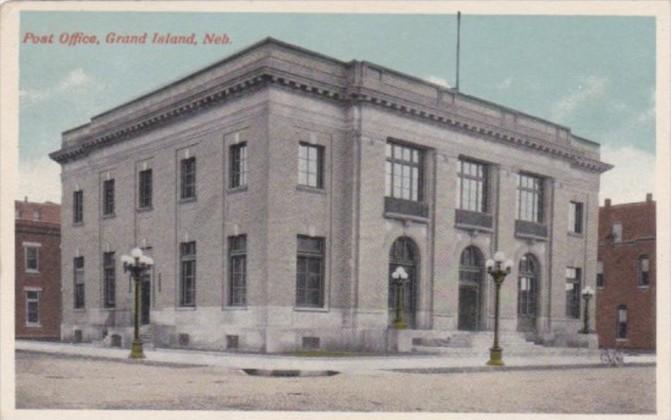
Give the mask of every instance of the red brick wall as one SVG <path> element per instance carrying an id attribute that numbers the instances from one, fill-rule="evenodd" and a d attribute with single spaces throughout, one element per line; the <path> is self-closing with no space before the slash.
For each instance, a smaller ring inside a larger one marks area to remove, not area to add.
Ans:
<path id="1" fill-rule="evenodd" d="M 60 245 L 60 224 L 41 222 L 34 222 L 30 220 L 16 220 L 15 250 L 15 265 L 16 271 L 15 294 L 16 309 L 15 334 L 17 338 L 60 339 L 61 312 Z M 39 303 L 39 326 L 26 326 L 27 315 L 26 306 L 26 288 L 40 288 Z M 24 242 L 39 243 L 39 273 L 26 273 Z"/>
<path id="2" fill-rule="evenodd" d="M 599 215 L 599 260 L 603 263 L 605 286 L 597 290 L 597 315 L 596 326 L 601 347 L 655 350 L 655 327 L 656 267 L 655 242 L 655 201 L 644 202 L 601 207 Z M 650 259 L 650 283 L 648 287 L 638 287 L 638 260 L 641 255 L 647 255 Z M 618 305 L 627 305 L 627 336 L 625 340 L 616 340 L 617 309 Z M 623 227 L 622 240 L 616 244 L 610 236 L 613 223 L 621 223 Z"/>

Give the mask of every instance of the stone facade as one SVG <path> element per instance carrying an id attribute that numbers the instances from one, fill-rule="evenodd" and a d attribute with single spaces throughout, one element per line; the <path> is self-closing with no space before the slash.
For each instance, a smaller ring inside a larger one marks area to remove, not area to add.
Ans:
<path id="1" fill-rule="evenodd" d="M 599 212 L 599 241 L 598 256 L 603 268 L 602 279 L 597 289 L 597 315 L 596 324 L 600 347 L 655 350 L 656 324 L 656 205 L 649 193 L 646 201 L 612 205 L 609 199 Z M 647 273 L 643 275 L 645 258 L 648 262 Z M 617 224 L 622 228 L 614 228 Z"/>
<path id="2" fill-rule="evenodd" d="M 343 62 L 269 38 L 174 83 L 97 116 L 87 124 L 63 133 L 63 147 L 50 155 L 63 167 L 63 339 L 97 340 L 117 333 L 127 345 L 130 330 L 131 290 L 118 258 L 136 245 L 144 247 L 156 263 L 147 288 L 150 320 L 144 332 L 156 345 L 272 352 L 292 351 L 302 348 L 381 350 L 391 348 L 390 275 L 390 251 L 399 237 L 412 253 L 411 278 L 405 287 L 412 330 L 421 336 L 447 334 L 459 328 L 460 260 L 464 249 L 474 245 L 480 266 L 500 248 L 516 263 L 502 290 L 501 329 L 509 331 L 521 330 L 540 341 L 562 343 L 570 341 L 580 327 L 580 319 L 566 316 L 566 267 L 580 267 L 583 284 L 595 284 L 599 174 L 610 167 L 599 161 L 599 145 L 571 134 L 569 129 L 363 61 Z M 472 294 L 463 288 L 462 320 L 470 329 L 487 330 L 493 326 L 493 285 L 481 269 Z M 458 168 L 463 157 L 485 166 L 486 210 L 477 212 L 457 210 Z M 539 197 L 542 219 L 539 223 L 516 221 L 519 173 L 534 174 L 543 192 Z M 529 253 L 537 262 L 536 306 L 531 317 L 518 318 L 518 262 Z M 245 304 L 231 304 L 231 236 L 246 236 Z M 387 189 L 388 144 L 404 145 L 418 153 L 419 181 L 402 168 L 397 183 Z M 180 256 L 180 244 L 196 242 L 195 304 L 183 305 L 184 265 Z M 103 308 L 103 254 L 116 252 L 115 308 Z M 73 309 L 72 258 L 85 256 L 85 307 Z M 181 201 L 184 159 L 196 158 L 195 198 Z M 151 208 L 138 208 L 139 171 L 152 169 L 153 201 Z M 246 144 L 246 182 L 240 186 L 230 178 L 237 169 L 232 146 Z M 297 281 L 319 282 L 311 305 L 298 304 Z M 581 232 L 568 234 L 568 202 L 581 202 Z M 314 151 L 318 177 L 302 185 L 300 171 L 309 172 L 301 144 Z M 115 213 L 103 216 L 103 183 L 114 178 Z M 296 257 L 300 244 L 320 244 L 320 260 Z M 83 220 L 73 225 L 74 192 L 83 191 Z M 407 182 L 418 196 L 398 199 Z"/>
<path id="3" fill-rule="evenodd" d="M 15 269 L 16 273 L 15 290 L 15 338 L 45 339 L 58 340 L 60 336 L 61 316 L 61 294 L 60 205 L 52 203 L 34 203 L 26 201 L 15 201 Z"/>

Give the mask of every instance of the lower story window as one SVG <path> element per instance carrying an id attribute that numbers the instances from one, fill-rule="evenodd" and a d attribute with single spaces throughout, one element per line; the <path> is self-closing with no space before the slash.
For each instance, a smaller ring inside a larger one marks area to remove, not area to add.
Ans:
<path id="1" fill-rule="evenodd" d="M 26 322 L 28 326 L 38 326 L 40 322 L 39 313 L 39 291 L 26 291 Z"/>
<path id="2" fill-rule="evenodd" d="M 298 236 L 297 262 L 296 305 L 299 307 L 323 307 L 324 303 L 324 238 L 312 238 L 305 236 Z"/>
<path id="3" fill-rule="evenodd" d="M 619 305 L 617 308 L 617 315 L 616 338 L 618 339 L 626 339 L 627 335 L 627 309 L 626 305 Z"/>

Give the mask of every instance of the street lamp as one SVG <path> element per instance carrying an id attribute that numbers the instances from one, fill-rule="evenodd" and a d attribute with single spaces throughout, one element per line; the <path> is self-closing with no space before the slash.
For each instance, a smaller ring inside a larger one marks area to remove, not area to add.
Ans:
<path id="1" fill-rule="evenodd" d="M 396 299 L 395 318 L 393 322 L 393 327 L 397 329 L 403 329 L 407 328 L 407 325 L 403 319 L 403 286 L 408 278 L 408 274 L 405 269 L 401 266 L 397 266 L 397 267 L 391 276 L 393 280 L 393 284 L 396 288 Z"/>
<path id="2" fill-rule="evenodd" d="M 583 334 L 589 334 L 589 302 L 595 293 L 593 289 L 589 286 L 587 286 L 582 290 L 581 294 L 585 302 L 584 309 L 584 324 L 583 328 L 580 332 Z"/>
<path id="3" fill-rule="evenodd" d="M 134 281 L 134 339 L 131 348 L 131 352 L 129 358 L 136 359 L 142 359 L 145 357 L 143 351 L 143 344 L 139 336 L 139 295 L 140 291 L 139 284 L 145 272 L 153 266 L 153 259 L 148 256 L 144 255 L 141 249 L 137 247 L 131 251 L 130 256 L 124 254 L 121 258 L 123 265 L 124 272 L 129 272 Z"/>
<path id="4" fill-rule="evenodd" d="M 502 360 L 502 349 L 499 345 L 499 310 L 500 288 L 505 278 L 511 271 L 513 263 L 510 259 L 506 260 L 504 253 L 501 251 L 495 252 L 494 259 L 488 259 L 486 262 L 486 267 L 487 271 L 492 277 L 495 283 L 495 313 L 494 336 L 494 340 L 492 348 L 490 348 L 490 358 L 486 365 L 495 366 L 503 366 L 504 364 Z"/>

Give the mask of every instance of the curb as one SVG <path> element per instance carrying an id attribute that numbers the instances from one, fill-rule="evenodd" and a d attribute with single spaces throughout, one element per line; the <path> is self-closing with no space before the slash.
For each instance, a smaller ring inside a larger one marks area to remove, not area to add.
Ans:
<path id="1" fill-rule="evenodd" d="M 600 363 L 586 363 L 584 364 L 545 365 L 511 366 L 501 366 L 497 367 L 491 366 L 469 367 L 424 368 L 412 368 L 388 369 L 387 371 L 403 373 L 432 374 L 451 373 L 473 373 L 484 372 L 507 371 L 553 370 L 575 369 L 590 368 L 619 368 L 616 366 Z M 625 364 L 619 367 L 624 368 L 643 367 L 652 367 L 656 366 L 656 362 L 643 362 L 641 363 L 633 363 Z"/>

